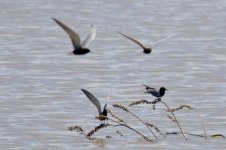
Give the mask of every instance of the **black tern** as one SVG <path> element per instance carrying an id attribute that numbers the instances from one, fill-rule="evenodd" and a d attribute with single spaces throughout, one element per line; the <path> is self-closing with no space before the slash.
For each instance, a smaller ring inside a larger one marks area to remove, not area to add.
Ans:
<path id="1" fill-rule="evenodd" d="M 132 41 L 138 45 L 143 49 L 143 53 L 148 54 L 152 52 L 152 48 L 161 42 L 162 42 L 172 37 L 174 35 L 171 35 L 161 40 L 157 41 L 153 44 L 152 45 L 150 48 L 145 47 L 142 43 L 135 39 L 131 37 L 120 32 L 118 32 L 118 33 Z"/>
<path id="2" fill-rule="evenodd" d="M 63 28 L 63 29 L 69 36 L 73 45 L 74 51 L 73 49 L 73 54 L 76 55 L 81 55 L 91 52 L 90 49 L 87 48 L 88 44 L 93 40 L 94 40 L 94 39 L 96 35 L 96 30 L 94 26 L 92 25 L 91 29 L 86 39 L 81 43 L 81 39 L 80 39 L 79 35 L 70 28 L 58 20 L 54 18 L 52 18 L 59 26 Z"/>
<path id="3" fill-rule="evenodd" d="M 81 89 L 91 102 L 96 106 L 98 110 L 99 116 L 104 115 L 102 116 L 107 116 L 107 108 L 106 110 L 107 104 L 104 105 L 103 111 L 102 111 L 100 102 L 99 101 L 95 96 L 88 91 L 84 89 Z"/>
<path id="4" fill-rule="evenodd" d="M 150 87 L 146 85 L 142 84 L 144 86 L 145 86 L 147 91 L 144 93 L 149 93 L 153 95 L 155 97 L 159 99 L 160 97 L 164 96 L 165 92 L 167 89 L 165 87 L 161 87 L 159 90 L 159 91 L 154 88 Z"/>

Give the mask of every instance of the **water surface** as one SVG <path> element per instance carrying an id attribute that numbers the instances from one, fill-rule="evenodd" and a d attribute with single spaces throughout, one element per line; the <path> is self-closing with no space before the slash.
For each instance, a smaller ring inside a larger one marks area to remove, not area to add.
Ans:
<path id="1" fill-rule="evenodd" d="M 102 149 L 139 149 L 201 149 L 205 150 L 220 149 L 225 149 L 226 144 L 224 139 L 206 139 L 189 136 L 189 140 L 185 141 L 182 136 L 169 136 L 158 140 L 152 144 L 148 143 L 132 132 L 124 129 L 120 129 L 128 138 L 122 138 L 117 135 L 114 128 L 105 129 L 97 134 L 98 140 L 89 141 L 80 134 L 68 131 L 67 127 L 75 124 L 80 125 L 87 131 L 100 123 L 94 118 L 97 113 L 96 109 L 83 94 L 79 89 L 83 88 L 89 90 L 99 98 L 102 104 L 109 103 L 109 109 L 116 111 L 110 104 L 119 103 L 126 105 L 140 99 L 147 99 L 151 100 L 154 98 L 143 93 L 144 89 L 140 84 L 147 84 L 157 88 L 164 86 L 169 89 L 163 100 L 172 107 L 181 104 L 187 104 L 191 105 L 199 110 L 205 123 L 208 135 L 219 133 L 226 135 L 226 114 L 225 110 L 226 82 L 225 70 L 226 66 L 226 30 L 225 26 L 226 18 L 226 2 L 222 0 L 213 1 L 209 0 L 203 1 L 187 0 L 133 1 L 122 0 L 117 2 L 112 0 L 105 1 L 97 0 L 90 1 L 86 0 L 64 0 L 34 1 L 22 0 L 18 1 L 2 0 L 0 4 L 0 36 L 0 78 L 1 85 L 0 90 L 0 149 L 7 149 L 94 149 L 102 147 Z M 94 53 L 82 56 L 73 56 L 68 53 L 73 49 L 67 35 L 51 18 L 57 18 L 77 31 L 84 39 L 89 30 L 90 25 L 94 24 L 97 29 L 97 38 L 90 46 Z M 130 109 L 145 120 L 154 122 L 163 132 L 172 131 L 178 131 L 177 126 L 166 118 L 163 105 L 157 105 L 154 112 L 151 106 L 144 105 Z M 176 114 L 184 129 L 189 132 L 202 134 L 202 128 L 196 115 L 186 110 Z M 116 31 L 124 32 L 138 39 L 149 46 L 155 41 L 175 33 L 173 38 L 160 44 L 153 49 L 153 53 L 149 55 L 142 54 L 139 47 L 120 35 Z M 146 132 L 145 128 L 128 114 L 119 112 L 124 119 L 144 132 Z M 111 89 L 109 102 L 107 98 L 109 89 Z M 106 139 L 105 135 L 111 135 L 112 139 Z"/>

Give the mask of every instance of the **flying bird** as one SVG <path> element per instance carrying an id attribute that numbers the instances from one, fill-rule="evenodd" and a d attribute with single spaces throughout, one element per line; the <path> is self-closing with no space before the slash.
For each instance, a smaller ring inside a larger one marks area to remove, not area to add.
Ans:
<path id="1" fill-rule="evenodd" d="M 162 87 L 158 90 L 156 90 L 156 89 L 143 84 L 142 85 L 146 87 L 146 92 L 144 93 L 148 93 L 151 94 L 155 97 L 159 99 L 161 97 L 165 95 L 165 91 L 168 90 L 164 87 Z"/>
<path id="2" fill-rule="evenodd" d="M 94 39 L 96 35 L 96 30 L 94 26 L 92 24 L 91 29 L 88 35 L 85 40 L 81 43 L 81 40 L 79 35 L 70 28 L 63 23 L 58 20 L 54 18 L 51 18 L 62 28 L 63 28 L 64 31 L 68 34 L 70 38 L 74 49 L 73 52 L 74 55 L 81 55 L 91 52 L 90 49 L 87 48 L 88 44 L 93 40 L 94 40 Z"/>
<path id="3" fill-rule="evenodd" d="M 91 102 L 96 106 L 98 110 L 99 116 L 104 115 L 102 116 L 107 116 L 107 108 L 106 110 L 107 104 L 105 104 L 103 110 L 101 109 L 101 105 L 98 99 L 92 94 L 88 91 L 84 89 L 81 89 Z"/>
<path id="4" fill-rule="evenodd" d="M 171 35 L 161 40 L 157 41 L 153 44 L 152 45 L 150 48 L 144 46 L 142 43 L 135 39 L 131 37 L 120 32 L 118 32 L 118 33 L 132 41 L 138 45 L 143 49 L 143 53 L 148 54 L 152 52 L 152 48 L 161 42 L 162 42 L 172 37 L 174 35 Z"/>

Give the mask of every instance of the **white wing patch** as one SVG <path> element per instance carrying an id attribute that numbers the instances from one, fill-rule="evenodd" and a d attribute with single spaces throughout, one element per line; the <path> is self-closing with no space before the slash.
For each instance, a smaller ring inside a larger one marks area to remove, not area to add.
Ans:
<path id="1" fill-rule="evenodd" d="M 93 24 L 92 26 L 91 24 L 91 29 L 88 35 L 84 41 L 82 43 L 82 47 L 88 48 L 87 47 L 90 43 L 91 41 L 95 39 L 96 33 L 96 29 Z"/>
<path id="2" fill-rule="evenodd" d="M 160 43 L 168 39 L 169 39 L 175 35 L 176 34 L 172 34 L 163 39 L 157 41 L 153 43 L 151 47 L 152 47 L 152 48 L 156 46 Z"/>

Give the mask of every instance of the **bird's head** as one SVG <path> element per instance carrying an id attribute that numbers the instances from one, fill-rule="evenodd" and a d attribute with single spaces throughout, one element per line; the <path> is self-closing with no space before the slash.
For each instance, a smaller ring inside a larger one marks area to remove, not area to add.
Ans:
<path id="1" fill-rule="evenodd" d="M 164 87 L 162 87 L 161 86 L 160 91 L 164 91 L 169 90 Z"/>
<path id="2" fill-rule="evenodd" d="M 163 96 L 164 95 L 166 90 L 169 90 L 164 87 L 161 87 L 159 90 L 161 96 Z"/>

